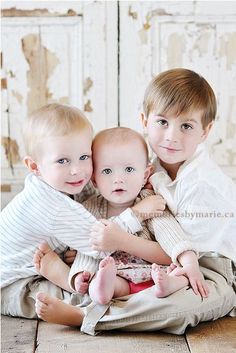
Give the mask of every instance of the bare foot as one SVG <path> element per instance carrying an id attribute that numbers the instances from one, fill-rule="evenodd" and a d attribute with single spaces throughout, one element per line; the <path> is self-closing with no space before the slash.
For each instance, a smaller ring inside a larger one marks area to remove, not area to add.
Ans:
<path id="1" fill-rule="evenodd" d="M 99 269 L 97 273 L 95 278 L 91 281 L 89 289 L 89 293 L 92 300 L 97 303 L 103 305 L 109 303 L 112 298 L 114 294 L 115 288 L 116 276 L 117 270 L 114 259 L 111 257 L 107 257 L 101 261 L 99 265 Z"/>
<path id="2" fill-rule="evenodd" d="M 152 264 L 152 270 L 151 275 L 153 280 L 155 284 L 155 293 L 156 297 L 165 297 L 171 294 L 188 285 L 188 279 L 184 276 L 171 276 L 171 275 L 167 273 L 156 264 L 154 264 L 156 263 Z"/>
<path id="3" fill-rule="evenodd" d="M 74 279 L 74 284 L 75 290 L 79 293 L 83 295 L 87 293 L 89 285 L 90 273 L 87 271 L 83 271 L 83 272 L 76 275 Z"/>
<path id="4" fill-rule="evenodd" d="M 79 307 L 64 303 L 64 302 L 57 298 L 52 297 L 47 294 L 41 292 L 37 293 L 36 302 L 35 304 L 36 312 L 39 318 L 45 321 L 58 324 L 70 326 L 80 326 L 82 322 L 84 315 L 82 311 L 81 311 Z"/>
<path id="5" fill-rule="evenodd" d="M 33 260 L 35 267 L 40 274 L 58 286 L 72 293 L 72 291 L 68 283 L 68 277 L 70 269 L 60 258 L 50 247 L 47 242 L 43 242 L 43 243 L 39 245 L 34 255 Z"/>

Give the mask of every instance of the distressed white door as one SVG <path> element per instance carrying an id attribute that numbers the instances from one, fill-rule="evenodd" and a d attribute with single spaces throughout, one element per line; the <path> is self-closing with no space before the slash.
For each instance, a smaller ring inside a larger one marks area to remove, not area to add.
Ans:
<path id="1" fill-rule="evenodd" d="M 45 103 L 57 100 L 75 105 L 83 109 L 97 131 L 106 127 L 119 125 L 128 126 L 141 131 L 141 125 L 139 120 L 145 88 L 152 77 L 163 70 L 175 67 L 184 67 L 192 69 L 200 73 L 209 81 L 217 95 L 218 105 L 217 121 L 209 139 L 209 144 L 214 158 L 224 168 L 225 172 L 236 179 L 236 51 L 236 2 L 204 1 L 62 1 L 32 2 L 6 1 L 2 3 L 2 134 L 2 207 L 22 188 L 26 170 L 21 162 L 24 152 L 21 135 L 21 125 L 27 114 L 32 110 Z"/>
<path id="2" fill-rule="evenodd" d="M 27 172 L 22 163 L 24 152 L 21 131 L 22 123 L 26 116 L 35 109 L 49 102 L 57 101 L 74 105 L 83 110 L 92 123 L 96 131 L 109 126 L 117 125 L 118 117 L 118 111 L 117 104 L 118 100 L 117 65 L 118 61 L 117 50 L 117 4 L 113 2 L 86 2 L 82 1 L 72 2 L 26 2 L 15 1 L 3 3 L 2 34 L 2 108 L 2 196 L 2 207 L 23 187 L 24 178 Z"/>
<path id="3" fill-rule="evenodd" d="M 236 62 L 236 1 L 230 1 L 152 1 L 121 1 L 120 6 L 120 101 L 120 124 L 134 128 L 141 131 L 141 123 L 139 119 L 145 89 L 152 77 L 162 71 L 176 67 L 185 67 L 200 73 L 206 78 L 213 88 L 217 97 L 218 107 L 217 120 L 215 126 L 210 135 L 208 143 L 214 159 L 224 168 L 225 172 L 236 179 Z"/>

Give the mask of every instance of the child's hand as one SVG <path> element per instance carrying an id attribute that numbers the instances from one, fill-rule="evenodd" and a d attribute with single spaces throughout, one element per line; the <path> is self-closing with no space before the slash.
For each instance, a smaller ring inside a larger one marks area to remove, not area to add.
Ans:
<path id="1" fill-rule="evenodd" d="M 76 256 L 77 252 L 76 250 L 67 250 L 64 255 L 64 259 L 63 257 L 65 263 L 70 266 L 71 266 Z"/>
<path id="2" fill-rule="evenodd" d="M 191 263 L 187 264 L 183 264 L 185 265 L 182 267 L 176 267 L 172 272 L 172 274 L 179 276 L 180 275 L 185 275 L 189 280 L 191 286 L 193 290 L 196 295 L 200 295 L 205 298 L 208 297 L 209 291 L 208 285 L 207 284 L 198 266 L 197 267 L 195 263 Z"/>
<path id="3" fill-rule="evenodd" d="M 161 195 L 152 195 L 145 198 L 138 203 L 133 206 L 132 209 L 141 222 L 148 219 L 162 215 L 166 205 L 166 202 Z"/>
<path id="4" fill-rule="evenodd" d="M 89 285 L 90 273 L 86 271 L 84 271 L 77 274 L 74 280 L 74 285 L 76 292 L 80 293 L 82 295 L 86 294 L 88 290 Z"/>
<path id="5" fill-rule="evenodd" d="M 113 222 L 108 220 L 102 219 L 99 224 L 95 224 L 91 229 L 90 238 L 90 242 L 92 246 L 93 249 L 99 251 L 106 251 L 113 252 L 117 250 L 121 250 L 120 245 L 121 247 L 121 243 L 124 239 L 123 235 L 126 234 L 119 225 Z"/>

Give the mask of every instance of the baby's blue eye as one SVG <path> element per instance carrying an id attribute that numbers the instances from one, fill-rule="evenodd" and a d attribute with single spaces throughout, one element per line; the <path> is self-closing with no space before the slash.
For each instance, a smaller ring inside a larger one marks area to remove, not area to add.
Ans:
<path id="1" fill-rule="evenodd" d="M 69 163 L 69 160 L 67 158 L 64 158 L 57 160 L 57 163 L 60 164 L 64 164 Z"/>
<path id="2" fill-rule="evenodd" d="M 86 160 L 89 159 L 89 156 L 87 155 L 83 155 L 78 159 L 82 160 Z"/>
<path id="3" fill-rule="evenodd" d="M 102 170 L 102 174 L 104 174 L 108 175 L 112 173 L 112 170 L 110 168 L 106 168 Z"/>
<path id="4" fill-rule="evenodd" d="M 133 172 L 134 170 L 134 168 L 129 166 L 125 168 L 125 171 L 129 173 Z"/>
<path id="5" fill-rule="evenodd" d="M 181 127 L 185 130 L 190 130 L 194 128 L 189 124 L 185 123 L 184 124 L 183 123 Z"/>

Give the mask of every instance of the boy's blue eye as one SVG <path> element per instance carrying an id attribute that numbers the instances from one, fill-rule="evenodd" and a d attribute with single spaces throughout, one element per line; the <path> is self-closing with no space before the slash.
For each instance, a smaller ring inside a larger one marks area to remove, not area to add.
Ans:
<path id="1" fill-rule="evenodd" d="M 157 123 L 162 126 L 168 126 L 168 124 L 167 120 L 163 119 L 159 119 L 158 121 L 157 119 Z"/>
<path id="2" fill-rule="evenodd" d="M 133 172 L 134 170 L 134 168 L 129 166 L 125 168 L 125 171 L 129 173 Z"/>
<path id="3" fill-rule="evenodd" d="M 185 130 L 190 130 L 194 128 L 189 124 L 185 123 L 184 124 L 183 123 L 181 127 Z"/>
<path id="4" fill-rule="evenodd" d="M 102 174 L 108 175 L 112 173 L 112 170 L 110 168 L 106 168 L 102 170 Z"/>
<path id="5" fill-rule="evenodd" d="M 67 158 L 64 158 L 57 160 L 57 163 L 60 164 L 64 164 L 69 163 L 69 160 Z"/>
<path id="6" fill-rule="evenodd" d="M 78 159 L 82 160 L 86 160 L 89 159 L 89 156 L 87 155 L 83 155 Z"/>

